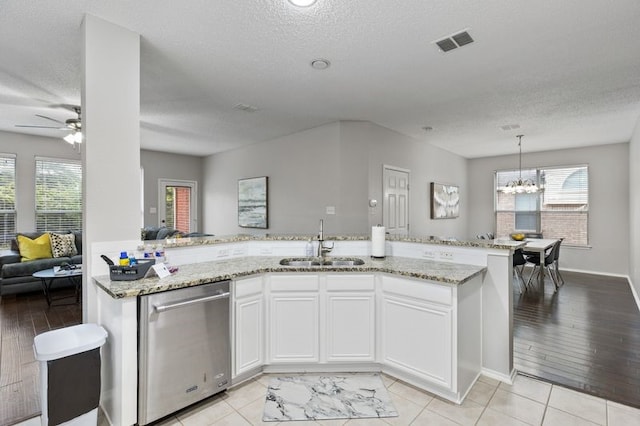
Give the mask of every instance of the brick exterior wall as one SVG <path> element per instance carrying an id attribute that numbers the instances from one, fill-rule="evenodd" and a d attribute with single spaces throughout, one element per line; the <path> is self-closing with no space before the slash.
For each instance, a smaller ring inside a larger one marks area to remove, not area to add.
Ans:
<path id="1" fill-rule="evenodd" d="M 563 244 L 584 245 L 588 245 L 588 214 L 585 212 L 555 212 L 543 211 L 540 216 L 542 233 L 545 238 L 564 238 Z M 496 237 L 508 237 L 511 233 L 515 231 L 515 214 L 512 212 L 498 212 L 496 215 Z"/>
<path id="2" fill-rule="evenodd" d="M 184 187 L 175 187 L 174 209 L 175 221 L 175 228 L 180 231 L 187 233 L 191 232 L 190 227 L 190 188 Z"/>

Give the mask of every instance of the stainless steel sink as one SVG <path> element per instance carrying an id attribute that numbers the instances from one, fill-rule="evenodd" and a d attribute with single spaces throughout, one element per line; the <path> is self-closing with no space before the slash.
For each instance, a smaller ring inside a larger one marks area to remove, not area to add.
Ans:
<path id="1" fill-rule="evenodd" d="M 364 264 L 364 260 L 356 258 L 336 258 L 332 259 L 324 260 L 323 265 L 332 266 L 356 266 Z"/>
<path id="2" fill-rule="evenodd" d="M 287 258 L 280 261 L 280 265 L 288 266 L 301 267 L 322 266 L 320 259 L 303 259 L 297 258 L 293 259 L 291 258 Z"/>
<path id="3" fill-rule="evenodd" d="M 322 259 L 318 258 L 287 258 L 280 260 L 279 264 L 285 266 L 302 267 L 331 266 L 356 266 L 364 264 L 364 260 L 357 258 L 326 258 Z"/>

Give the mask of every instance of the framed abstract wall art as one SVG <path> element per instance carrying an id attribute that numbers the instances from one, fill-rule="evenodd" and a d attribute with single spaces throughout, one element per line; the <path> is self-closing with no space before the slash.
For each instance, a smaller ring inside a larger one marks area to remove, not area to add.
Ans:
<path id="1" fill-rule="evenodd" d="M 432 182 L 431 185 L 430 197 L 431 201 L 431 219 L 442 219 L 457 218 L 459 215 L 459 202 L 460 200 L 459 187 L 455 185 L 449 185 Z"/>
<path id="2" fill-rule="evenodd" d="M 268 229 L 268 177 L 265 176 L 238 180 L 238 223 L 239 227 Z"/>

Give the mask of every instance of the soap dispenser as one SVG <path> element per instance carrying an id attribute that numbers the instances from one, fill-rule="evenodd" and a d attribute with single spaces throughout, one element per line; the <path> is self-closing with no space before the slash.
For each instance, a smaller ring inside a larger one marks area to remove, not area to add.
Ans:
<path id="1" fill-rule="evenodd" d="M 306 250 L 305 248 L 306 256 L 309 257 L 313 257 L 314 253 L 314 249 L 312 240 L 310 239 L 309 239 L 306 245 Z"/>

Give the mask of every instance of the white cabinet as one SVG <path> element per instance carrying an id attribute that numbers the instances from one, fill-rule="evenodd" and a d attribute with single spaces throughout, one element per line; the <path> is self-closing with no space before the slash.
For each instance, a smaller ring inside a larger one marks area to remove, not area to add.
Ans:
<path id="1" fill-rule="evenodd" d="M 326 335 L 326 361 L 331 362 L 360 361 L 375 361 L 375 284 L 374 275 L 368 274 L 364 275 L 338 274 L 327 274 L 326 279 L 326 313 L 325 317 Z"/>
<path id="2" fill-rule="evenodd" d="M 415 382 L 425 388 L 459 403 L 481 371 L 481 281 L 479 277 L 461 285 L 449 286 L 422 280 L 415 280 L 393 276 L 382 275 L 381 313 L 378 329 L 382 364 L 389 367 L 402 378 Z"/>
<path id="3" fill-rule="evenodd" d="M 264 363 L 264 311 L 263 280 L 261 276 L 240 280 L 234 282 L 234 377 L 253 369 L 261 367 Z"/>
<path id="4" fill-rule="evenodd" d="M 382 301 L 382 328 L 381 332 L 383 359 L 383 363 L 405 370 L 414 375 L 420 375 L 427 379 L 447 388 L 451 386 L 452 372 L 452 350 L 451 346 L 452 334 L 452 314 L 450 308 L 431 305 L 416 300 L 385 294 Z"/>
<path id="5" fill-rule="evenodd" d="M 319 279 L 317 274 L 288 274 L 286 275 L 271 275 L 270 280 L 269 311 L 268 315 L 269 333 L 269 363 L 300 363 L 319 362 Z"/>

